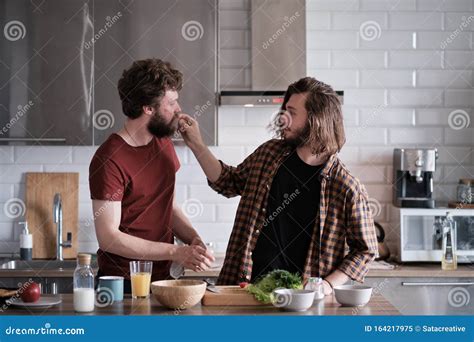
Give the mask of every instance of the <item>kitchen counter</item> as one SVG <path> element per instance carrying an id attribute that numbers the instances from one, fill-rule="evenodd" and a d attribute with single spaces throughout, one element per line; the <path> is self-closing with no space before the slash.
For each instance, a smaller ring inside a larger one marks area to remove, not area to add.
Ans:
<path id="1" fill-rule="evenodd" d="M 195 315 L 199 316 L 206 315 L 289 315 L 294 316 L 317 315 L 400 315 L 399 311 L 382 296 L 374 293 L 369 303 L 363 307 L 344 307 L 336 302 L 334 296 L 328 296 L 320 301 L 316 301 L 312 308 L 305 312 L 286 312 L 272 306 L 201 306 L 200 304 L 187 310 L 171 310 L 164 307 L 153 298 L 134 300 L 127 295 L 123 302 L 117 302 L 111 305 L 104 307 L 97 307 L 94 312 L 81 314 L 75 313 L 73 306 L 73 294 L 65 294 L 59 295 L 62 300 L 61 304 L 45 309 L 27 310 L 29 309 L 21 309 L 10 306 L 0 314 L 13 315 L 83 315 L 91 316 L 98 315 L 171 315 L 175 316 L 182 315 Z"/>
<path id="2" fill-rule="evenodd" d="M 410 263 L 408 264 L 397 264 L 395 268 L 390 270 L 386 269 L 370 269 L 366 277 L 436 277 L 440 278 L 459 277 L 474 278 L 474 264 L 460 264 L 456 270 L 450 271 L 442 271 L 440 263 Z M 26 270 L 16 270 L 0 269 L 0 278 L 5 277 L 51 277 L 62 278 L 60 277 L 72 278 L 74 269 L 69 268 L 63 269 Z M 191 270 L 185 270 L 184 277 L 199 278 L 217 278 L 222 266 L 223 258 L 218 256 L 214 267 L 207 271 L 203 272 L 195 272 Z M 94 268 L 94 271 L 97 275 L 97 268 Z"/>
<path id="3" fill-rule="evenodd" d="M 386 278 L 395 277 L 435 277 L 439 278 L 458 277 L 474 278 L 474 264 L 459 264 L 457 269 L 452 271 L 445 271 L 441 269 L 441 263 L 410 263 L 408 264 L 396 264 L 395 269 L 370 269 L 366 277 L 382 277 Z M 185 270 L 185 277 L 209 278 L 218 277 L 221 268 L 215 268 L 205 272 L 195 272 L 191 270 Z"/>

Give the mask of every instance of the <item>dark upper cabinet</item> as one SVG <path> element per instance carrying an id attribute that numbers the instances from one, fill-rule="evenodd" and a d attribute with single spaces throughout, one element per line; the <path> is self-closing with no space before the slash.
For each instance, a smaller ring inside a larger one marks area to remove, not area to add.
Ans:
<path id="1" fill-rule="evenodd" d="M 114 0 L 89 1 L 75 0 L 49 0 L 37 3 L 29 0 L 5 0 L 0 2 L 0 22 L 4 27 L 10 23 L 11 36 L 1 36 L 0 44 L 0 144 L 42 144 L 99 145 L 112 133 L 120 128 L 125 120 L 117 90 L 117 83 L 124 69 L 130 66 L 134 60 L 155 57 L 169 61 L 184 73 L 184 86 L 180 94 L 180 103 L 184 111 L 198 119 L 207 145 L 216 143 L 216 102 L 217 80 L 216 70 L 217 32 L 217 1 L 199 0 L 195 1 L 147 0 L 134 1 Z"/>
<path id="2" fill-rule="evenodd" d="M 92 38 L 90 5 L 88 1 L 68 0 L 50 0 L 39 2 L 24 0 L 5 0 L 0 2 L 0 22 L 4 31 L 0 39 L 0 143 L 7 144 L 15 143 L 22 144 L 47 144 L 92 145 L 92 127 L 91 123 L 92 103 L 92 69 L 93 51 L 84 48 L 84 40 Z"/>

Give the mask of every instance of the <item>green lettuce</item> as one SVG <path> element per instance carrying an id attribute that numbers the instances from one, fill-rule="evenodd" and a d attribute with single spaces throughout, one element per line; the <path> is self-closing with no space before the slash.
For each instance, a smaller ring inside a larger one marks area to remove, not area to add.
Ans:
<path id="1" fill-rule="evenodd" d="M 298 274 L 293 274 L 287 271 L 283 270 L 273 270 L 266 275 L 260 278 L 253 284 L 249 284 L 246 288 L 247 291 L 255 296 L 256 299 L 262 303 L 269 304 L 273 302 L 273 291 L 280 288 L 293 289 L 303 289 L 303 284 L 301 276 Z"/>

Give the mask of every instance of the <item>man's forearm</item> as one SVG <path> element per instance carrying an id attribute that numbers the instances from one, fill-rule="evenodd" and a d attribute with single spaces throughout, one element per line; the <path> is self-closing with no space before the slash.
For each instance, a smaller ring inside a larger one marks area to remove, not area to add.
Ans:
<path id="1" fill-rule="evenodd" d="M 209 181 L 214 182 L 218 179 L 222 171 L 222 167 L 220 162 L 217 159 L 212 153 L 206 145 L 200 145 L 202 146 L 192 147 L 191 149 L 199 163 Z"/>
<path id="2" fill-rule="evenodd" d="M 160 261 L 161 260 L 173 260 L 178 247 L 172 244 L 150 241 L 118 231 L 110 240 L 100 245 L 100 248 L 105 251 L 131 259 Z"/>
<path id="3" fill-rule="evenodd" d="M 346 274 L 339 270 L 335 270 L 326 277 L 325 278 L 331 285 L 332 287 L 345 284 L 346 282 L 350 280 L 350 277 L 346 275 Z"/>

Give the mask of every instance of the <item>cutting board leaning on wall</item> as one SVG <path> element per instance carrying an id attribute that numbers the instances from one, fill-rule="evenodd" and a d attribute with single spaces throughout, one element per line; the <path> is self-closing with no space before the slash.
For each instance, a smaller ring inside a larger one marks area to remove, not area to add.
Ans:
<path id="1" fill-rule="evenodd" d="M 26 218 L 30 231 L 33 236 L 33 258 L 38 259 L 56 259 L 57 233 L 57 226 L 53 220 L 53 200 L 56 193 L 61 193 L 63 218 L 62 229 L 62 241 L 66 241 L 68 232 L 72 233 L 72 248 L 63 248 L 63 255 L 64 259 L 74 259 L 77 255 L 78 227 L 78 195 L 79 173 L 56 173 L 45 172 L 41 173 L 26 173 Z"/>

